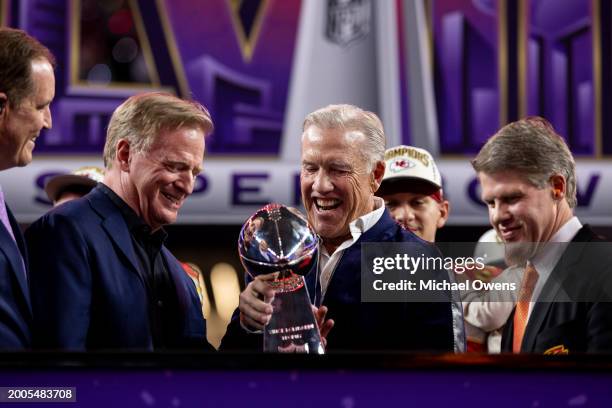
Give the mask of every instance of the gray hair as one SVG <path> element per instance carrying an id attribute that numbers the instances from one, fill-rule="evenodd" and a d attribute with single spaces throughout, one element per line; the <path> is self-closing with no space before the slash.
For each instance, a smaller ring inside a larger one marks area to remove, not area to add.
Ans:
<path id="1" fill-rule="evenodd" d="M 205 136 L 213 132 L 213 124 L 209 113 L 206 108 L 194 101 L 184 100 L 172 95 L 164 93 L 145 93 L 130 97 L 115 110 L 109 122 L 103 156 L 105 168 L 109 169 L 116 154 L 117 143 L 121 138 L 129 141 L 131 149 L 137 152 L 147 151 L 156 139 L 161 131 L 174 130 L 186 127 L 201 129 Z"/>
<path id="2" fill-rule="evenodd" d="M 566 189 L 565 198 L 572 209 L 577 205 L 576 192 L 575 161 L 568 147 L 563 139 L 546 119 L 533 116 L 506 125 L 487 141 L 471 164 L 477 173 L 493 174 L 504 171 L 516 171 L 531 184 L 539 189 L 548 186 L 552 175 L 563 175 L 566 181 Z"/>
<path id="3" fill-rule="evenodd" d="M 323 108 L 317 110 L 307 115 L 303 124 L 303 132 L 311 126 L 315 126 L 321 129 L 339 129 L 359 131 L 365 135 L 365 145 L 362 153 L 371 170 L 374 170 L 377 162 L 384 161 L 384 155 L 386 147 L 386 139 L 382 123 L 378 116 L 372 112 L 364 110 L 354 105 L 342 104 L 338 105 L 329 105 Z"/>

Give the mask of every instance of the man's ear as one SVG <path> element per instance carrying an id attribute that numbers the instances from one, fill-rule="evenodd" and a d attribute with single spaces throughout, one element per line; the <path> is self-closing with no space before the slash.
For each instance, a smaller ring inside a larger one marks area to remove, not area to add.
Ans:
<path id="1" fill-rule="evenodd" d="M 8 98 L 5 92 L 0 92 L 0 116 L 4 111 L 8 103 Z"/>
<path id="2" fill-rule="evenodd" d="M 448 219 L 450 211 L 450 204 L 448 200 L 444 200 L 440 203 L 438 203 L 440 213 L 440 217 L 437 222 L 437 225 L 436 225 L 438 229 L 443 227 Z"/>
<path id="3" fill-rule="evenodd" d="M 558 174 L 554 174 L 556 175 L 551 176 L 549 180 L 552 188 L 553 199 L 559 200 L 565 197 L 566 193 L 566 181 L 564 176 Z"/>
<path id="4" fill-rule="evenodd" d="M 379 188 L 381 184 L 385 171 L 385 162 L 383 161 L 378 161 L 375 166 L 374 170 L 372 172 L 372 190 L 374 194 Z"/>
<path id="5" fill-rule="evenodd" d="M 120 139 L 117 143 L 116 154 L 116 158 L 122 171 L 129 172 L 129 167 L 131 158 L 131 154 L 130 145 L 129 141 L 125 139 Z"/>

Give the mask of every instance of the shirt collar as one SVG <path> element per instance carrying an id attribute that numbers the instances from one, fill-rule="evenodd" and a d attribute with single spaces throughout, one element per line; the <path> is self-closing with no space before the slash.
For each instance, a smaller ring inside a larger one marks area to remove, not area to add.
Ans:
<path id="1" fill-rule="evenodd" d="M 358 218 L 350 223 L 349 228 L 352 236 L 356 241 L 361 234 L 365 233 L 375 225 L 383 215 L 385 208 L 383 199 L 374 195 L 374 210 Z"/>
<path id="2" fill-rule="evenodd" d="M 576 216 L 574 216 L 564 224 L 553 236 L 550 240 L 550 242 L 570 242 L 575 236 L 582 227 L 582 224 Z"/>
<path id="3" fill-rule="evenodd" d="M 542 249 L 531 261 L 532 264 L 536 269 L 540 278 L 539 281 L 545 281 L 552 271 L 561 257 L 567 246 L 567 245 L 575 236 L 582 227 L 582 225 L 578 218 L 574 216 L 561 227 L 546 244 L 553 243 L 552 245 L 543 245 Z"/>

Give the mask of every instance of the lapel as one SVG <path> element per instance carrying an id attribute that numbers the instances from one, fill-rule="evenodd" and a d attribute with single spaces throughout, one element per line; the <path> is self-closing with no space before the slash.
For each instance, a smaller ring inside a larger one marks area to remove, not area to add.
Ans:
<path id="1" fill-rule="evenodd" d="M 361 273 L 361 244 L 369 242 L 384 242 L 389 241 L 391 237 L 399 227 L 391 217 L 387 209 L 385 209 L 384 213 L 376 224 L 372 226 L 369 230 L 362 234 L 354 244 L 345 249 L 337 265 L 329 283 L 326 293 L 326 297 L 332 295 L 337 290 L 342 296 L 346 296 L 351 287 L 360 295 Z"/>
<path id="2" fill-rule="evenodd" d="M 317 253 L 315 257 L 315 261 L 312 266 L 310 270 L 305 277 L 306 286 L 309 297 L 312 304 L 317 307 L 321 307 L 321 290 L 319 278 L 320 273 L 318 265 L 319 259 L 319 253 L 320 249 L 317 249 Z"/>
<path id="3" fill-rule="evenodd" d="M 27 246 L 25 242 L 24 238 L 18 223 L 10 210 L 7 205 L 6 208 L 10 223 L 13 230 L 16 242 L 23 259 L 24 265 L 27 271 L 29 267 L 28 263 Z"/>
<path id="4" fill-rule="evenodd" d="M 383 214 L 376 224 L 372 226 L 369 230 L 362 234 L 355 244 L 349 248 L 361 252 L 361 243 L 368 242 L 383 242 L 388 241 L 390 236 L 392 236 L 399 226 L 391 217 L 389 212 L 386 208 Z"/>
<path id="5" fill-rule="evenodd" d="M 90 203 L 92 207 L 102 218 L 102 228 L 106 231 L 109 238 L 113 243 L 117 251 L 121 253 L 128 262 L 130 268 L 139 278 L 144 286 L 146 287 L 144 279 L 138 266 L 138 262 L 132 241 L 131 235 L 121 213 L 115 205 L 100 188 L 96 187 L 85 197 Z"/>
<path id="6" fill-rule="evenodd" d="M 15 242 L 12 238 L 2 222 L 0 222 L 0 249 L 5 255 L 11 266 L 11 268 L 17 279 L 19 286 L 24 297 L 31 315 L 31 309 L 29 289 L 26 276 L 25 266 L 27 271 L 27 254 L 24 243 L 23 236 L 16 221 L 7 205 L 6 208 L 10 223 L 12 229 L 15 237 Z"/>
<path id="7" fill-rule="evenodd" d="M 566 250 L 563 254 L 549 277 L 540 294 L 538 299 L 548 299 L 548 301 L 542 302 L 536 301 L 527 325 L 521 348 L 521 352 L 530 352 L 534 350 L 536 338 L 540 331 L 546 317 L 553 304 L 560 300 L 567 300 L 568 296 L 562 288 L 563 283 L 569 272 L 575 269 L 575 264 L 579 262 L 585 243 L 591 240 L 594 235 L 589 226 L 585 224 L 578 232 L 571 242 L 574 245 L 571 251 Z"/>
<path id="8" fill-rule="evenodd" d="M 507 352 L 512 353 L 513 349 L 513 330 L 514 332 L 513 323 L 515 311 L 514 307 L 508 318 L 505 325 L 503 326 L 501 344 L 501 352 Z"/>
<path id="9" fill-rule="evenodd" d="M 162 246 L 161 252 L 162 258 L 168 270 L 168 272 L 173 283 L 175 292 L 176 292 L 179 307 L 186 315 L 191 306 L 191 301 L 188 289 L 184 291 L 185 285 L 185 281 L 182 275 L 187 273 L 185 273 L 182 266 L 165 246 Z"/>

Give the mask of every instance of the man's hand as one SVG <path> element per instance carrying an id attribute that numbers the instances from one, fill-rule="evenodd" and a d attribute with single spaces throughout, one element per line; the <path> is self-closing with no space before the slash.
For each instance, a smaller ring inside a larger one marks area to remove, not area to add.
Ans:
<path id="1" fill-rule="evenodd" d="M 483 269 L 476 269 L 474 273 L 474 278 L 486 282 L 491 282 L 492 279 L 497 276 L 501 273 L 501 269 L 497 267 L 490 265 L 485 265 Z"/>
<path id="2" fill-rule="evenodd" d="M 257 276 L 254 280 L 250 282 L 243 292 L 239 295 L 239 301 L 240 319 L 243 326 L 251 330 L 263 330 L 264 326 L 270 321 L 273 312 L 273 308 L 271 304 L 274 298 L 274 289 L 269 285 L 268 281 L 273 280 L 277 277 L 278 273 L 272 273 L 270 274 Z"/>
<path id="3" fill-rule="evenodd" d="M 330 331 L 333 327 L 335 323 L 334 320 L 330 319 L 325 320 L 326 315 L 328 311 L 327 306 L 322 306 L 318 308 L 312 305 L 312 309 L 318 326 L 320 331 L 321 339 L 325 348 L 327 347 L 327 340 L 326 338 Z"/>

